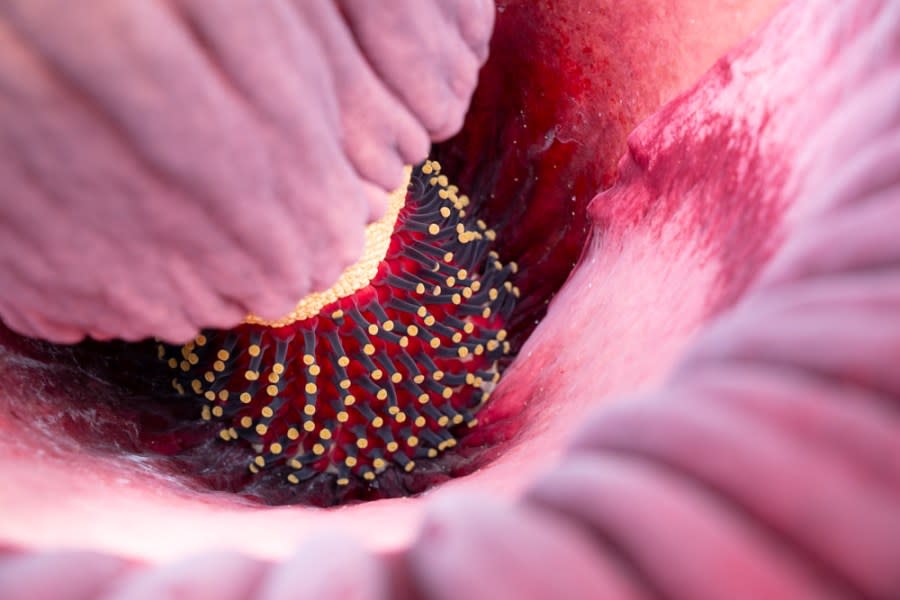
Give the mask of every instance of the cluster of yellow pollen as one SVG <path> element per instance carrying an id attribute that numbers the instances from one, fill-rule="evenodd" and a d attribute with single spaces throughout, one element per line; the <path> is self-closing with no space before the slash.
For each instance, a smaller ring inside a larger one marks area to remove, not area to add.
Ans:
<path id="1" fill-rule="evenodd" d="M 411 174 L 411 166 L 404 169 L 404 183 L 389 195 L 385 213 L 379 220 L 367 225 L 365 232 L 365 244 L 362 256 L 358 261 L 345 269 L 335 284 L 326 290 L 309 294 L 302 299 L 291 313 L 275 321 L 268 321 L 253 315 L 248 316 L 244 321 L 249 324 L 257 324 L 275 328 L 282 327 L 317 315 L 326 306 L 342 298 L 349 296 L 368 285 L 376 274 L 388 250 L 398 215 L 405 202 Z"/>

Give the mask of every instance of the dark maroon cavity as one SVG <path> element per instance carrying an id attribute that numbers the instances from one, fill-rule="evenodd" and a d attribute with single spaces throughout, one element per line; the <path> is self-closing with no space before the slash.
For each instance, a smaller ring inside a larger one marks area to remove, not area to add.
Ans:
<path id="1" fill-rule="evenodd" d="M 440 171 L 440 164 L 430 161 L 415 169 L 386 254 L 373 279 L 360 289 L 322 307 L 315 316 L 279 326 L 249 323 L 228 331 L 206 331 L 181 347 L 158 345 L 158 358 L 170 367 L 172 388 L 197 409 L 192 422 L 207 431 L 206 421 L 217 424 L 220 443 L 233 442 L 254 453 L 244 466 L 252 475 L 243 487 L 274 501 L 303 501 L 313 479 L 322 478 L 337 500 L 399 494 L 398 490 L 382 486 L 385 472 L 396 471 L 404 479 L 418 467 L 455 447 L 468 430 L 478 426 L 477 413 L 487 402 L 511 356 L 512 347 L 504 327 L 513 313 L 520 292 L 514 284 L 517 263 L 503 263 L 494 249 L 497 233 L 478 217 L 477 210 Z"/>

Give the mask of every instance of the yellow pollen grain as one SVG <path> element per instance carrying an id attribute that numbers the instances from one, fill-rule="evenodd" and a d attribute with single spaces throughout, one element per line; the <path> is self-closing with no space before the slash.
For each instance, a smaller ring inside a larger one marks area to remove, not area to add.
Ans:
<path id="1" fill-rule="evenodd" d="M 395 452 L 399 449 L 399 445 L 396 441 L 392 441 L 385 445 L 388 452 Z"/>
<path id="2" fill-rule="evenodd" d="M 391 375 L 391 381 L 396 384 L 401 382 L 403 378 L 402 374 L 398 372 L 395 372 L 395 373 Z"/>
<path id="3" fill-rule="evenodd" d="M 310 375 L 314 377 L 319 375 L 321 371 L 321 369 L 318 365 L 314 364 L 310 366 L 309 366 L 307 370 Z"/>
<path id="4" fill-rule="evenodd" d="M 275 442 L 270 445 L 269 450 L 271 453 L 276 455 L 281 453 L 283 449 L 282 445 L 279 443 Z"/>
<path id="5" fill-rule="evenodd" d="M 344 398 L 344 405 L 347 406 L 352 406 L 356 401 L 356 400 L 355 396 L 351 394 L 347 394 Z"/>
<path id="6" fill-rule="evenodd" d="M 343 368 L 346 368 L 350 363 L 350 359 L 346 356 L 340 356 L 337 362 L 339 366 Z"/>
<path id="7" fill-rule="evenodd" d="M 208 390 L 204 393 L 204 397 L 209 401 L 214 401 L 216 398 L 215 392 L 212 391 L 212 390 Z"/>
<path id="8" fill-rule="evenodd" d="M 422 306 L 421 306 L 417 309 L 416 313 L 420 318 L 424 318 L 427 316 L 428 312 L 426 307 Z"/>
<path id="9" fill-rule="evenodd" d="M 385 468 L 387 464 L 385 460 L 381 458 L 377 458 L 372 461 L 373 467 L 377 470 L 381 470 Z"/>
<path id="10" fill-rule="evenodd" d="M 374 354 L 375 352 L 375 347 L 371 344 L 367 344 L 363 347 L 363 351 L 366 355 L 370 356 Z"/>
<path id="11" fill-rule="evenodd" d="M 319 437 L 324 440 L 330 440 L 332 436 L 332 432 L 328 429 L 326 428 L 322 428 L 319 433 Z"/>
<path id="12" fill-rule="evenodd" d="M 368 447 L 368 440 L 364 438 L 360 438 L 356 440 L 356 446 L 360 449 L 364 449 Z"/>
<path id="13" fill-rule="evenodd" d="M 389 332 L 393 331 L 394 327 L 394 322 L 391 320 L 387 320 L 382 324 L 382 328 L 386 331 Z"/>
<path id="14" fill-rule="evenodd" d="M 313 445 L 312 449 L 315 455 L 320 455 L 324 454 L 325 450 L 325 446 L 321 443 L 317 443 Z"/>
<path id="15" fill-rule="evenodd" d="M 376 394 L 376 398 L 381 401 L 385 400 L 388 396 L 388 392 L 384 389 L 380 389 Z"/>
<path id="16" fill-rule="evenodd" d="M 216 417 L 222 417 L 224 413 L 223 408 L 220 406 L 216 406 L 211 409 L 211 411 L 212 415 Z"/>
<path id="17" fill-rule="evenodd" d="M 303 428 L 306 432 L 310 433 L 315 430 L 315 425 L 312 421 L 308 421 L 303 424 Z"/>
<path id="18" fill-rule="evenodd" d="M 428 226 L 428 230 L 429 234 L 433 235 L 437 235 L 440 231 L 440 226 L 437 224 L 433 223 Z"/>
<path id="19" fill-rule="evenodd" d="M 436 349 L 441 345 L 439 338 L 435 337 L 434 339 L 433 337 L 429 344 L 431 348 Z"/>
<path id="20" fill-rule="evenodd" d="M 336 418 L 338 422 L 342 423 L 346 423 L 349 419 L 349 413 L 345 411 L 340 411 L 336 413 Z"/>
<path id="21" fill-rule="evenodd" d="M 239 399 L 242 403 L 247 404 L 248 404 L 252 401 L 252 397 L 250 393 L 246 392 L 242 392 L 239 397 Z"/>
<path id="22" fill-rule="evenodd" d="M 318 389 L 315 383 L 310 382 L 305 385 L 304 389 L 307 394 L 316 394 L 318 390 Z"/>
<path id="23" fill-rule="evenodd" d="M 306 415 L 310 416 L 314 415 L 316 411 L 316 407 L 314 405 L 308 404 L 306 406 L 305 404 L 303 411 Z"/>
<path id="24" fill-rule="evenodd" d="M 382 417 L 378 416 L 377 416 L 371 421 L 372 426 L 376 428 L 380 428 L 384 425 L 384 421 Z"/>
<path id="25" fill-rule="evenodd" d="M 307 366 L 313 365 L 315 361 L 315 357 L 312 355 L 308 354 L 304 354 L 302 358 L 303 362 Z"/>
<path id="26" fill-rule="evenodd" d="M 432 326 L 435 324 L 436 320 L 434 316 L 429 315 L 423 319 L 426 326 Z"/>
<path id="27" fill-rule="evenodd" d="M 407 420 L 407 416 L 404 412 L 400 412 L 395 415 L 395 420 L 399 423 L 403 423 Z"/>
<path id="28" fill-rule="evenodd" d="M 219 372 L 221 372 L 225 370 L 225 364 L 222 360 L 218 360 L 213 363 L 213 367 L 214 371 Z"/>
<path id="29" fill-rule="evenodd" d="M 298 477 L 294 474 L 290 474 L 287 476 L 287 480 L 292 484 L 299 484 L 300 481 Z"/>
<path id="30" fill-rule="evenodd" d="M 264 424 L 261 423 L 256 425 L 255 430 L 259 435 L 264 435 L 268 432 L 268 427 Z"/>
<path id="31" fill-rule="evenodd" d="M 261 353 L 261 348 L 259 345 L 255 344 L 251 344 L 248 349 L 248 353 L 249 353 L 251 357 L 256 357 L 260 355 Z"/>
<path id="32" fill-rule="evenodd" d="M 254 463 L 259 467 L 265 467 L 265 461 L 264 457 L 260 456 L 256 456 L 254 459 Z"/>
<path id="33" fill-rule="evenodd" d="M 268 379 L 269 382 L 274 384 L 279 382 L 280 378 L 280 376 L 273 372 L 269 374 Z"/>
<path id="34" fill-rule="evenodd" d="M 438 451 L 433 448 L 429 448 L 428 451 L 427 456 L 430 458 L 434 458 L 438 456 Z"/>
<path id="35" fill-rule="evenodd" d="M 414 337 L 418 334 L 419 330 L 417 326 L 415 325 L 409 325 L 407 328 L 407 334 L 410 336 Z"/>
<path id="36" fill-rule="evenodd" d="M 287 430 L 286 434 L 288 438 L 289 439 L 293 441 L 298 439 L 300 434 L 298 430 L 294 427 L 292 427 Z"/>
<path id="37" fill-rule="evenodd" d="M 268 385 L 266 389 L 268 395 L 273 397 L 277 396 L 279 392 L 279 388 L 275 385 Z"/>
<path id="38" fill-rule="evenodd" d="M 368 471 L 363 474 L 363 478 L 367 481 L 373 481 L 376 477 L 375 473 L 371 471 Z"/>
<path id="39" fill-rule="evenodd" d="M 414 424 L 418 427 L 424 427 L 426 423 L 426 421 L 425 417 L 421 416 L 420 416 L 415 419 Z"/>
<path id="40" fill-rule="evenodd" d="M 388 197 L 388 206 L 382 218 L 366 227 L 365 234 L 366 240 L 362 256 L 357 262 L 345 269 L 336 283 L 326 290 L 312 293 L 300 300 L 292 312 L 281 319 L 274 321 L 268 321 L 254 315 L 249 315 L 244 322 L 274 327 L 281 327 L 317 315 L 324 307 L 352 294 L 370 283 L 387 252 L 399 212 L 405 204 L 411 169 L 407 167 L 404 174 L 404 183 Z"/>
<path id="41" fill-rule="evenodd" d="M 217 358 L 222 361 L 226 361 L 230 359 L 230 354 L 227 350 L 223 349 L 220 349 L 217 353 Z"/>
<path id="42" fill-rule="evenodd" d="M 371 372 L 371 378 L 375 381 L 379 380 L 383 377 L 383 373 L 380 369 L 376 369 Z"/>
<path id="43" fill-rule="evenodd" d="M 428 403 L 430 398 L 428 394 L 427 393 L 423 393 L 418 396 L 418 402 L 421 404 L 426 404 Z"/>
<path id="44" fill-rule="evenodd" d="M 294 469 L 299 470 L 303 468 L 303 466 L 302 462 L 295 458 L 289 461 L 289 466 Z"/>
<path id="45" fill-rule="evenodd" d="M 270 407 L 266 406 L 261 409 L 261 415 L 266 418 L 271 418 L 274 414 L 274 410 Z"/>
<path id="46" fill-rule="evenodd" d="M 218 396 L 219 400 L 223 401 L 223 402 L 228 400 L 230 395 L 229 391 L 224 389 L 219 391 Z"/>
<path id="47" fill-rule="evenodd" d="M 351 380 L 347 379 L 344 379 L 339 382 L 339 387 L 344 390 L 346 390 L 350 388 L 351 384 Z"/>
<path id="48" fill-rule="evenodd" d="M 347 456 L 344 461 L 345 465 L 350 468 L 355 467 L 357 463 L 357 459 L 355 457 L 351 456 Z"/>
<path id="49" fill-rule="evenodd" d="M 272 367 L 272 372 L 280 376 L 283 372 L 284 374 L 285 368 L 284 364 L 280 363 L 275 363 Z"/>
<path id="50" fill-rule="evenodd" d="M 373 336 L 378 334 L 379 329 L 377 325 L 373 324 L 370 324 L 367 329 L 368 334 Z"/>
<path id="51" fill-rule="evenodd" d="M 404 348 L 408 347 L 409 343 L 409 338 L 406 336 L 402 336 L 398 342 L 401 347 Z"/>

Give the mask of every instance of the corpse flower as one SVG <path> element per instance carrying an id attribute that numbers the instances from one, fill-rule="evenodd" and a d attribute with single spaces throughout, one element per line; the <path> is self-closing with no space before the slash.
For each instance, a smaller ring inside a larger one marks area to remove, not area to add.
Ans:
<path id="1" fill-rule="evenodd" d="M 0 586 L 11 597 L 158 597 L 178 592 L 187 597 L 586 597 L 896 597 L 900 592 L 900 444 L 898 406 L 900 162 L 900 6 L 888 2 L 790 2 L 770 15 L 767 6 L 629 4 L 499 2 L 492 51 L 461 135 L 433 149 L 432 157 L 496 232 L 498 257 L 517 263 L 521 297 L 507 324 L 517 355 L 478 414 L 478 423 L 435 463 L 426 493 L 326 510 L 299 506 L 270 507 L 224 489 L 237 444 L 219 444 L 219 465 L 178 459 L 185 448 L 207 448 L 205 430 L 172 428 L 176 415 L 150 410 L 109 376 L 105 356 L 40 345 L 4 332 L 2 440 L 5 514 L 0 531 L 11 547 L 0 568 Z M 715 60 L 762 21 L 761 29 Z"/>

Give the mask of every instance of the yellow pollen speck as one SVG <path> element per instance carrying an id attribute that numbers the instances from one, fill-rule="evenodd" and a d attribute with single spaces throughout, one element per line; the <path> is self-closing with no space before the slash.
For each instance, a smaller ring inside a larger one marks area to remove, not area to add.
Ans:
<path id="1" fill-rule="evenodd" d="M 339 382 L 339 387 L 344 390 L 349 389 L 351 385 L 351 381 L 348 379 L 344 379 Z"/>
<path id="2" fill-rule="evenodd" d="M 317 443 L 313 445 L 312 449 L 315 455 L 320 455 L 324 454 L 325 450 L 325 446 L 319 443 Z"/>
<path id="3" fill-rule="evenodd" d="M 208 406 L 203 406 L 201 409 L 201 418 L 205 421 L 209 421 L 211 418 L 211 414 L 210 410 Z"/>
<path id="4" fill-rule="evenodd" d="M 306 405 L 305 405 L 303 410 L 305 414 L 309 416 L 313 416 L 314 415 L 316 411 L 316 407 L 314 405 L 308 404 Z"/>
<path id="5" fill-rule="evenodd" d="M 385 460 L 381 458 L 377 458 L 372 461 L 373 467 L 377 470 L 381 470 L 385 468 L 387 464 Z"/>
<path id="6" fill-rule="evenodd" d="M 249 381 L 254 381 L 258 380 L 259 374 L 258 372 L 250 370 L 245 371 L 245 379 Z"/>
<path id="7" fill-rule="evenodd" d="M 395 420 L 399 423 L 403 423 L 407 420 L 407 416 L 406 414 L 402 412 L 398 412 L 395 416 Z"/>
<path id="8" fill-rule="evenodd" d="M 500 341 L 504 341 L 507 337 L 508 333 L 505 329 L 501 329 L 496 335 L 496 339 Z"/>
<path id="9" fill-rule="evenodd" d="M 464 358 L 468 356 L 469 355 L 469 351 L 467 347 L 464 346 L 459 348 L 457 352 L 460 358 Z"/>
<path id="10" fill-rule="evenodd" d="M 219 400 L 223 401 L 223 402 L 228 400 L 230 395 L 228 391 L 223 389 L 219 391 L 218 396 Z"/>
<path id="11" fill-rule="evenodd" d="M 427 307 L 421 306 L 417 309 L 417 314 L 420 318 L 424 318 L 427 316 L 428 312 L 426 308 Z"/>
<path id="12" fill-rule="evenodd" d="M 178 367 L 178 361 L 174 358 L 170 358 L 167 363 L 170 368 L 174 369 Z"/>
<path id="13" fill-rule="evenodd" d="M 291 459 L 288 464 L 292 468 L 299 470 L 303 468 L 303 464 L 299 460 L 295 458 L 296 459 Z"/>
<path id="14" fill-rule="evenodd" d="M 399 449 L 399 445 L 396 441 L 392 441 L 385 445 L 388 452 L 395 452 Z"/>
<path id="15" fill-rule="evenodd" d="M 380 389 L 376 394 L 376 398 L 383 401 L 384 399 L 385 401 L 388 396 L 388 392 L 384 389 Z"/>
<path id="16" fill-rule="evenodd" d="M 266 406 L 261 409 L 261 415 L 266 418 L 271 418 L 274 414 L 274 410 L 270 407 Z"/>
<path id="17" fill-rule="evenodd" d="M 394 327 L 394 322 L 391 320 L 387 320 L 382 324 L 382 328 L 386 331 L 389 332 L 393 331 Z"/>
<path id="18" fill-rule="evenodd" d="M 446 427 L 449 424 L 450 420 L 446 415 L 442 415 L 437 421 L 438 425 L 442 427 Z"/>
<path id="19" fill-rule="evenodd" d="M 423 283 L 418 283 L 415 288 L 415 292 L 420 295 L 425 293 L 425 287 Z"/>
<path id="20" fill-rule="evenodd" d="M 433 337 L 429 344 L 431 348 L 436 349 L 440 346 L 440 342 L 439 338 L 435 337 L 434 339 Z"/>
<path id="21" fill-rule="evenodd" d="M 356 400 L 355 396 L 351 394 L 347 394 L 344 398 L 344 405 L 346 406 L 350 406 L 354 404 Z"/>
<path id="22" fill-rule="evenodd" d="M 339 411 L 336 415 L 336 420 L 337 418 L 338 422 L 343 423 L 347 422 L 349 418 L 349 413 L 345 411 Z"/>
<path id="23" fill-rule="evenodd" d="M 424 322 L 426 326 L 432 326 L 435 324 L 436 320 L 434 316 L 428 315 L 429 316 L 425 317 Z"/>
<path id="24" fill-rule="evenodd" d="M 384 425 L 384 421 L 382 417 L 378 416 L 377 416 L 371 421 L 372 426 L 376 428 L 380 428 Z"/>
<path id="25" fill-rule="evenodd" d="M 333 311 L 331 315 L 332 319 L 338 320 L 343 318 L 344 314 L 343 310 L 338 309 L 340 310 L 337 310 Z"/>
<path id="26" fill-rule="evenodd" d="M 399 341 L 399 345 L 404 348 L 408 347 L 409 343 L 409 340 L 407 336 L 402 336 Z"/>
<path id="27" fill-rule="evenodd" d="M 226 361 L 230 358 L 230 354 L 227 350 L 223 349 L 220 349 L 217 353 L 217 358 L 222 361 Z"/>
<path id="28" fill-rule="evenodd" d="M 438 451 L 433 448 L 429 448 L 427 454 L 429 458 L 434 458 L 438 456 Z"/>
<path id="29" fill-rule="evenodd" d="M 442 390 L 442 394 L 441 394 L 444 399 L 449 399 L 453 394 L 453 389 L 449 387 L 446 387 Z"/>
<path id="30" fill-rule="evenodd" d="M 307 366 L 313 365 L 315 361 L 315 357 L 312 355 L 308 354 L 304 354 L 302 358 L 303 362 Z"/>
<path id="31" fill-rule="evenodd" d="M 345 269 L 336 283 L 328 290 L 312 293 L 300 300 L 294 310 L 283 318 L 275 321 L 267 321 L 254 315 L 248 316 L 244 322 L 275 327 L 280 327 L 315 316 L 326 306 L 340 299 L 348 296 L 367 285 L 377 273 L 378 267 L 386 255 L 398 215 L 405 203 L 412 168 L 406 167 L 404 183 L 400 187 L 389 195 L 387 208 L 384 215 L 377 221 L 368 225 L 365 231 L 366 241 L 362 256 L 357 262 Z"/>
<path id="32" fill-rule="evenodd" d="M 276 442 L 270 445 L 269 449 L 272 454 L 276 454 L 276 455 L 281 453 L 283 449 L 281 444 Z"/>
<path id="33" fill-rule="evenodd" d="M 419 384 L 423 383 L 425 380 L 425 376 L 421 374 L 417 374 L 413 379 L 414 383 Z"/>
<path id="34" fill-rule="evenodd" d="M 254 459 L 254 463 L 259 467 L 264 467 L 265 465 L 265 461 L 264 457 L 260 456 L 256 456 Z"/>
<path id="35" fill-rule="evenodd" d="M 363 351 L 366 355 L 370 356 L 374 354 L 375 352 L 375 347 L 371 344 L 367 344 L 363 347 Z"/>
<path id="36" fill-rule="evenodd" d="M 429 234 L 433 235 L 437 235 L 440 231 L 440 226 L 437 224 L 433 223 L 428 226 L 428 230 Z"/>
<path id="37" fill-rule="evenodd" d="M 378 334 L 379 329 L 377 325 L 373 324 L 370 324 L 367 329 L 368 334 L 373 336 Z"/>
<path id="38" fill-rule="evenodd" d="M 364 449 L 368 447 L 368 440 L 364 438 L 358 438 L 356 442 L 356 446 L 360 449 Z"/>
<path id="39" fill-rule="evenodd" d="M 407 328 L 407 334 L 410 336 L 415 337 L 418 333 L 419 331 L 417 326 L 415 325 L 409 325 Z"/>
<path id="40" fill-rule="evenodd" d="M 305 432 L 310 432 L 314 431 L 315 427 L 315 425 L 312 421 L 308 421 L 303 424 L 303 428 Z"/>
<path id="41" fill-rule="evenodd" d="M 259 469 L 256 465 L 252 463 L 248 465 L 248 468 L 250 472 L 255 474 L 259 473 Z"/>
<path id="42" fill-rule="evenodd" d="M 344 462 L 346 466 L 351 468 L 356 466 L 357 462 L 356 458 L 352 456 L 347 456 Z"/>
<path id="43" fill-rule="evenodd" d="M 278 395 L 279 391 L 278 387 L 275 385 L 269 385 L 266 389 L 268 395 L 273 397 Z"/>
<path id="44" fill-rule="evenodd" d="M 299 484 L 300 480 L 297 476 L 293 474 L 289 474 L 286 479 L 292 484 Z"/>
<path id="45" fill-rule="evenodd" d="M 376 381 L 380 380 L 383 376 L 383 372 L 379 369 L 375 369 L 375 370 L 371 372 L 371 378 Z"/>
<path id="46" fill-rule="evenodd" d="M 309 366 L 307 370 L 310 375 L 315 377 L 319 375 L 321 371 L 321 369 L 318 365 L 314 364 L 310 366 Z"/>
<path id="47" fill-rule="evenodd" d="M 426 423 L 426 419 L 422 416 L 420 416 L 415 419 L 414 424 L 418 427 L 424 427 Z"/>
<path id="48" fill-rule="evenodd" d="M 452 343 L 457 343 L 461 342 L 463 337 L 461 333 L 457 332 L 456 331 L 450 339 L 454 342 Z"/>
<path id="49" fill-rule="evenodd" d="M 249 404 L 252 400 L 252 397 L 250 393 L 246 392 L 242 392 L 239 397 L 240 401 L 245 404 Z"/>
<path id="50" fill-rule="evenodd" d="M 443 371 L 439 370 L 437 370 L 433 372 L 432 377 L 435 381 L 439 381 L 443 379 L 444 375 Z"/>
<path id="51" fill-rule="evenodd" d="M 286 434 L 289 439 L 293 441 L 298 439 L 300 434 L 298 430 L 294 427 L 292 427 L 287 430 Z"/>
<path id="52" fill-rule="evenodd" d="M 245 416 L 241 418 L 240 422 L 241 426 L 245 428 L 249 428 L 252 426 L 253 422 L 252 423 L 252 418 L 248 416 Z"/>
<path id="53" fill-rule="evenodd" d="M 220 406 L 216 406 L 212 408 L 211 412 L 213 416 L 218 417 L 222 417 L 224 413 L 223 408 Z"/>
<path id="54" fill-rule="evenodd" d="M 310 382 L 305 385 L 304 389 L 307 394 L 316 394 L 318 389 L 315 383 Z"/>
<path id="55" fill-rule="evenodd" d="M 326 440 L 330 440 L 332 436 L 332 434 L 330 430 L 326 428 L 324 428 L 320 430 L 319 435 L 321 439 Z"/>
<path id="56" fill-rule="evenodd" d="M 278 383 L 280 379 L 279 375 L 273 372 L 269 374 L 268 379 L 270 383 Z"/>
<path id="57" fill-rule="evenodd" d="M 214 401 L 216 398 L 215 392 L 211 390 L 207 390 L 204 394 L 205 398 L 210 401 Z"/>
<path id="58" fill-rule="evenodd" d="M 418 396 L 418 400 L 420 404 L 426 404 L 428 403 L 430 398 L 428 394 L 427 393 L 423 393 Z"/>
<path id="59" fill-rule="evenodd" d="M 248 349 L 248 353 L 249 353 L 251 357 L 256 357 L 260 355 L 261 353 L 261 348 L 259 345 L 255 344 L 251 344 Z"/>
<path id="60" fill-rule="evenodd" d="M 392 373 L 391 380 L 392 382 L 396 384 L 401 382 L 403 378 L 401 373 L 397 372 L 393 374 Z"/>
<path id="61" fill-rule="evenodd" d="M 376 477 L 375 473 L 371 471 L 368 471 L 363 474 L 363 478 L 368 481 L 373 481 Z"/>
<path id="62" fill-rule="evenodd" d="M 284 373 L 285 369 L 285 368 L 284 364 L 280 363 L 276 363 L 272 366 L 272 370 L 275 374 L 280 375 Z"/>
<path id="63" fill-rule="evenodd" d="M 338 365 L 343 368 L 347 367 L 350 363 L 349 357 L 345 356 L 340 356 L 338 360 Z"/>
<path id="64" fill-rule="evenodd" d="M 404 466 L 404 470 L 407 472 L 411 472 L 415 467 L 415 463 L 414 461 L 410 461 Z"/>
<path id="65" fill-rule="evenodd" d="M 255 430 L 259 435 L 264 435 L 268 432 L 268 427 L 264 424 L 261 423 L 256 425 Z"/>
<path id="66" fill-rule="evenodd" d="M 213 367 L 214 371 L 219 372 L 221 372 L 225 370 L 225 364 L 222 360 L 218 360 L 213 363 Z"/>

